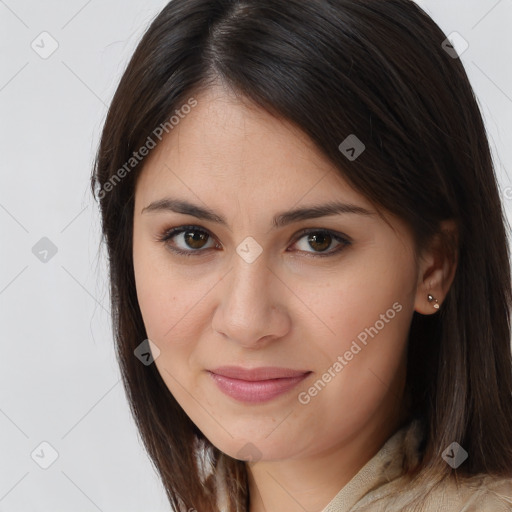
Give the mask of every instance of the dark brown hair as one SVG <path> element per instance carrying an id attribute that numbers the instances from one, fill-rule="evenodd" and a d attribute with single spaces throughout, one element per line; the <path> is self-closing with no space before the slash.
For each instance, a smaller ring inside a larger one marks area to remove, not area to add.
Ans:
<path id="1" fill-rule="evenodd" d="M 101 209 L 103 233 L 108 251 L 113 319 L 117 354 L 128 399 L 142 439 L 176 510 L 216 511 L 213 479 L 201 483 L 195 449 L 202 445 L 215 463 L 224 460 L 232 510 L 247 511 L 248 499 L 246 464 L 219 452 L 190 420 L 165 385 L 154 364 L 145 367 L 134 355 L 134 349 L 147 338 L 136 295 L 132 254 L 134 191 L 144 160 L 133 162 L 134 153 L 147 142 L 149 136 L 194 95 L 218 81 L 273 115 L 292 122 L 306 133 L 353 187 L 377 205 L 405 220 L 413 231 L 418 253 L 438 231 L 441 220 L 454 219 L 458 226 L 457 271 L 439 314 L 424 316 L 414 312 L 409 336 L 407 386 L 411 399 L 411 418 L 423 418 L 427 440 L 417 472 L 433 480 L 452 474 L 467 476 L 481 473 L 512 476 L 512 363 L 510 337 L 511 280 L 506 224 L 482 117 L 461 61 L 441 47 L 446 35 L 420 7 L 410 0 L 172 0 L 153 21 L 138 46 L 118 86 L 105 122 L 91 183 Z M 471 456 L 455 471 L 439 456 L 455 439 Z M 356 134 L 367 149 L 352 163 L 337 148 L 349 134 Z"/>

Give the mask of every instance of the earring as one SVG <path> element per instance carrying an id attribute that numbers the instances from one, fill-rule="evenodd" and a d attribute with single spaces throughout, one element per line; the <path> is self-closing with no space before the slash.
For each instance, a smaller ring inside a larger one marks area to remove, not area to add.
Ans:
<path id="1" fill-rule="evenodd" d="M 438 303 L 438 300 L 434 298 L 431 294 L 428 294 L 428 302 L 431 303 L 432 301 L 436 301 L 435 302 L 433 305 L 433 306 L 435 309 L 439 309 L 440 307 Z"/>

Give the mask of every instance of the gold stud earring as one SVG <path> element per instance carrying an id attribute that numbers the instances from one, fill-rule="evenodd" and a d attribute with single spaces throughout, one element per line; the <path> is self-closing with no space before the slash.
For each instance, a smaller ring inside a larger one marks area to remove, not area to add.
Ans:
<path id="1" fill-rule="evenodd" d="M 431 303 L 432 301 L 436 301 L 435 302 L 433 305 L 433 306 L 435 309 L 439 309 L 440 307 L 438 303 L 438 300 L 434 298 L 431 294 L 428 294 L 428 302 Z"/>

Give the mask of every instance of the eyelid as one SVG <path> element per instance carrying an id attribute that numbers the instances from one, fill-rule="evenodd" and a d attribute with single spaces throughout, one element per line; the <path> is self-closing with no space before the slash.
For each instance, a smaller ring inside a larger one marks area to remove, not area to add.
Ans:
<path id="1" fill-rule="evenodd" d="M 343 250 L 346 246 L 350 246 L 353 242 L 349 236 L 331 229 L 310 227 L 301 229 L 293 235 L 291 245 L 294 245 L 307 234 L 316 233 L 324 233 L 330 235 L 334 240 L 340 244 L 339 247 L 326 252 L 294 251 L 299 253 L 306 254 L 311 257 L 326 257 L 333 256 Z M 197 225 L 183 225 L 166 229 L 156 236 L 156 241 L 166 244 L 173 253 L 186 256 L 200 256 L 213 248 L 192 250 L 184 250 L 173 247 L 166 243 L 176 236 L 188 231 L 193 231 L 203 233 L 207 235 L 218 242 L 217 238 L 207 229 Z"/>

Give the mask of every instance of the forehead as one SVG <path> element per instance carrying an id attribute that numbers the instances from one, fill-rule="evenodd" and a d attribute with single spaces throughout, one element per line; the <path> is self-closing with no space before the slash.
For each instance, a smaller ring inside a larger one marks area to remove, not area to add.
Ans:
<path id="1" fill-rule="evenodd" d="M 143 195 L 146 200 L 153 200 L 163 192 L 179 190 L 187 195 L 194 194 L 200 199 L 215 200 L 216 204 L 222 204 L 222 200 L 242 201 L 247 208 L 268 206 L 268 199 L 279 200 L 280 205 L 291 206 L 301 201 L 334 200 L 356 201 L 362 206 L 370 208 L 371 204 L 344 180 L 339 170 L 325 157 L 304 132 L 287 121 L 273 116 L 264 110 L 235 96 L 221 87 L 215 87 L 193 97 L 198 103 L 189 113 L 183 116 L 149 155 L 137 183 L 137 196 Z"/>

